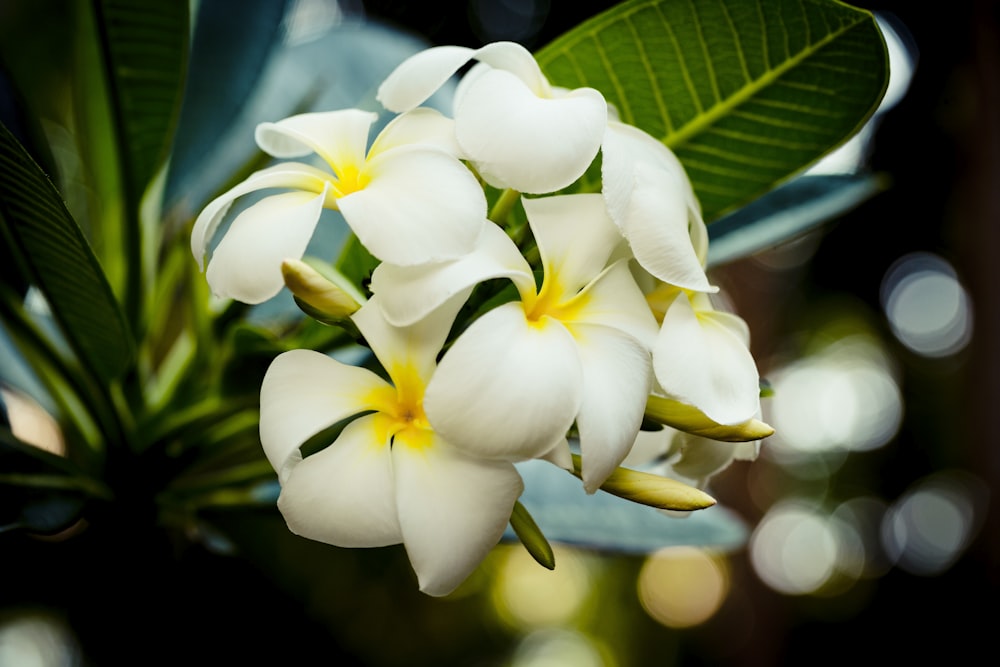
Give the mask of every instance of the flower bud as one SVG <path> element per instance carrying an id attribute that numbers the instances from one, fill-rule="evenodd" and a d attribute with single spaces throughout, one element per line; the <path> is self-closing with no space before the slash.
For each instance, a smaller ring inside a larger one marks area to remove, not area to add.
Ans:
<path id="1" fill-rule="evenodd" d="M 745 442 L 762 439 L 773 434 L 774 430 L 770 425 L 756 419 L 751 419 L 739 424 L 731 425 L 718 424 L 710 419 L 699 410 L 691 405 L 660 396 L 650 395 L 647 400 L 645 415 L 647 419 L 685 432 L 715 440 L 726 442 Z"/>
<path id="2" fill-rule="evenodd" d="M 516 502 L 510 518 L 510 523 L 515 533 L 531 556 L 544 567 L 550 570 L 555 569 L 555 559 L 553 551 L 546 538 L 527 510 L 520 502 Z"/>
<path id="3" fill-rule="evenodd" d="M 293 294 L 298 305 L 307 315 L 326 324 L 343 325 L 360 306 L 363 299 L 344 279 L 334 282 L 339 276 L 328 277 L 306 262 L 287 258 L 282 264 L 282 273 L 285 284 Z"/>
<path id="4" fill-rule="evenodd" d="M 619 467 L 609 475 L 600 488 L 604 491 L 631 501 L 659 509 L 685 511 L 704 509 L 716 505 L 716 500 L 706 493 L 696 488 L 675 480 L 646 472 Z M 580 476 L 582 458 L 574 454 L 575 475 Z"/>

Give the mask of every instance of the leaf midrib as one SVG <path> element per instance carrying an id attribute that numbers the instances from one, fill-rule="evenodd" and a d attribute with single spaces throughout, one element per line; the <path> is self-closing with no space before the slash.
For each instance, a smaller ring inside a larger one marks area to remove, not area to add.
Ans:
<path id="1" fill-rule="evenodd" d="M 694 117 L 687 123 L 662 137 L 661 141 L 670 148 L 675 150 L 728 114 L 780 79 L 784 74 L 821 50 L 826 45 L 863 22 L 859 20 L 850 23 L 839 29 L 828 33 L 821 39 L 810 44 L 792 57 L 788 58 L 776 67 L 770 67 L 760 76 L 739 89 L 724 100 L 715 104 Z"/>
<path id="2" fill-rule="evenodd" d="M 847 22 L 840 28 L 829 32 L 822 38 L 810 44 L 793 56 L 784 60 L 779 66 L 773 67 L 768 66 L 763 75 L 749 82 L 724 100 L 702 111 L 685 124 L 672 131 L 666 133 L 660 140 L 673 151 L 679 148 L 733 110 L 737 108 L 780 79 L 784 74 L 824 48 L 828 44 L 865 21 L 865 16 L 859 12 L 857 20 Z M 630 16 L 650 7 L 658 6 L 660 0 L 650 0 L 649 2 L 637 4 L 626 11 L 612 13 L 603 21 L 596 21 L 591 29 L 587 34 L 592 38 L 609 25 L 625 20 Z M 572 44 L 568 44 L 552 54 L 567 55 Z M 581 40 L 577 39 L 574 44 Z"/>

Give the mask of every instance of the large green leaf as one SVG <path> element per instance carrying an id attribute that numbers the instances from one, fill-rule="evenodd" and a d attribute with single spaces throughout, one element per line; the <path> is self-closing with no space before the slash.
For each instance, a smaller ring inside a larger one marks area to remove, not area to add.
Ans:
<path id="1" fill-rule="evenodd" d="M 692 512 L 683 518 L 671 517 L 652 507 L 629 501 L 602 491 L 591 494 L 586 493 L 580 480 L 563 470 L 544 461 L 535 460 L 516 464 L 526 486 L 520 501 L 529 512 L 546 538 L 553 542 L 573 544 L 608 552 L 629 553 L 649 553 L 668 546 L 693 545 L 726 550 L 736 549 L 744 544 L 749 534 L 745 523 L 731 511 L 719 506 Z M 515 539 L 514 529 L 508 528 L 505 538 Z"/>
<path id="2" fill-rule="evenodd" d="M 874 113 L 888 80 L 888 61 L 882 36 L 871 13 L 829 0 L 631 0 L 591 19 L 550 43 L 536 57 L 552 83 L 567 87 L 591 86 L 601 91 L 618 110 L 623 121 L 638 126 L 670 147 L 684 164 L 709 221 L 758 197 L 848 139 Z"/>
<path id="3" fill-rule="evenodd" d="M 108 381 L 120 375 L 131 362 L 134 346 L 132 337 L 105 276 L 90 246 L 51 182 L 8 130 L 0 123 L 0 238 L 6 244 L 21 273 L 44 294 L 67 339 L 81 359 L 101 380 Z"/>

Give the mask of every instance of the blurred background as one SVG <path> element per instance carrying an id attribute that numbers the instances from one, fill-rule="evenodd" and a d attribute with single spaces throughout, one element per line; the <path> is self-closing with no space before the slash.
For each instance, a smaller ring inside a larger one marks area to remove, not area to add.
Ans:
<path id="1" fill-rule="evenodd" d="M 1000 392 L 1000 281 L 995 254 L 1000 252 L 1000 8 L 995 2 L 920 3 L 899 1 L 853 3 L 876 12 L 899 37 L 901 59 L 893 61 L 892 103 L 872 126 L 865 153 L 869 169 L 888 177 L 888 188 L 819 230 L 782 247 L 714 269 L 713 278 L 751 326 L 754 356 L 775 394 L 764 401 L 765 419 L 777 429 L 754 463 L 737 462 L 711 481 L 710 492 L 748 526 L 745 546 L 724 551 L 686 547 L 626 555 L 556 545 L 557 568 L 550 572 L 536 565 L 519 544 L 502 544 L 455 594 L 440 600 L 419 594 L 403 549 L 341 550 L 294 537 L 274 509 L 218 511 L 188 535 L 164 534 L 149 516 L 135 517 L 128 530 L 95 522 L 77 534 L 56 539 L 0 534 L 0 666 L 276 662 L 281 664 L 631 667 L 649 665 L 773 665 L 925 662 L 933 654 L 958 664 L 994 654 L 1000 550 L 1000 435 L 996 426 Z M 347 16 L 400 29 L 416 42 L 471 46 L 506 38 L 536 48 L 609 5 L 538 0 L 474 0 L 452 3 L 295 1 L 275 28 L 278 39 L 308 39 L 309 30 Z M 0 41 L 4 61 L 18 72 L 31 71 L 23 62 L 56 57 L 71 35 L 59 31 L 68 2 L 0 2 Z M 40 75 L 32 85 L 58 87 Z"/>

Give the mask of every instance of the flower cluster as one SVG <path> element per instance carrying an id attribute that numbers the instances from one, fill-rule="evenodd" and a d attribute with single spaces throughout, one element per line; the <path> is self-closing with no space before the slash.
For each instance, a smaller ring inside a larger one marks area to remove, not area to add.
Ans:
<path id="1" fill-rule="evenodd" d="M 759 381 L 744 321 L 712 306 L 714 288 L 703 269 L 709 240 L 694 193 L 679 161 L 660 141 L 620 121 L 595 89 L 564 90 L 551 85 L 528 50 L 502 41 L 476 50 L 452 46 L 430 48 L 403 62 L 381 85 L 377 99 L 395 116 L 369 145 L 369 134 L 378 114 L 355 109 L 305 114 L 258 126 L 255 140 L 267 154 L 284 159 L 317 156 L 329 169 L 291 160 L 260 170 L 209 204 L 193 225 L 192 250 L 201 264 L 233 200 L 256 191 L 277 189 L 236 215 L 208 262 L 207 279 L 215 294 L 254 304 L 269 299 L 286 286 L 316 310 L 347 319 L 380 364 L 381 373 L 343 363 L 313 350 L 293 350 L 275 358 L 261 388 L 260 436 L 267 457 L 280 478 L 279 506 L 292 532 L 331 544 L 355 548 L 403 543 L 424 592 L 443 596 L 459 585 L 501 538 L 524 486 L 514 463 L 540 457 L 580 475 L 586 492 L 595 492 L 615 474 L 651 422 L 670 425 L 655 436 L 664 453 L 677 450 L 675 430 L 692 437 L 683 447 L 697 474 L 684 473 L 697 486 L 737 454 L 735 442 L 759 440 L 771 431 L 760 422 Z M 367 293 L 335 286 L 300 262 L 324 208 L 339 210 L 354 235 L 377 261 Z M 458 84 L 451 117 L 420 105 L 471 61 L 475 62 Z M 334 424 L 346 424 L 327 447 L 304 457 L 302 445 Z M 600 187 L 578 187 L 600 153 Z"/>

